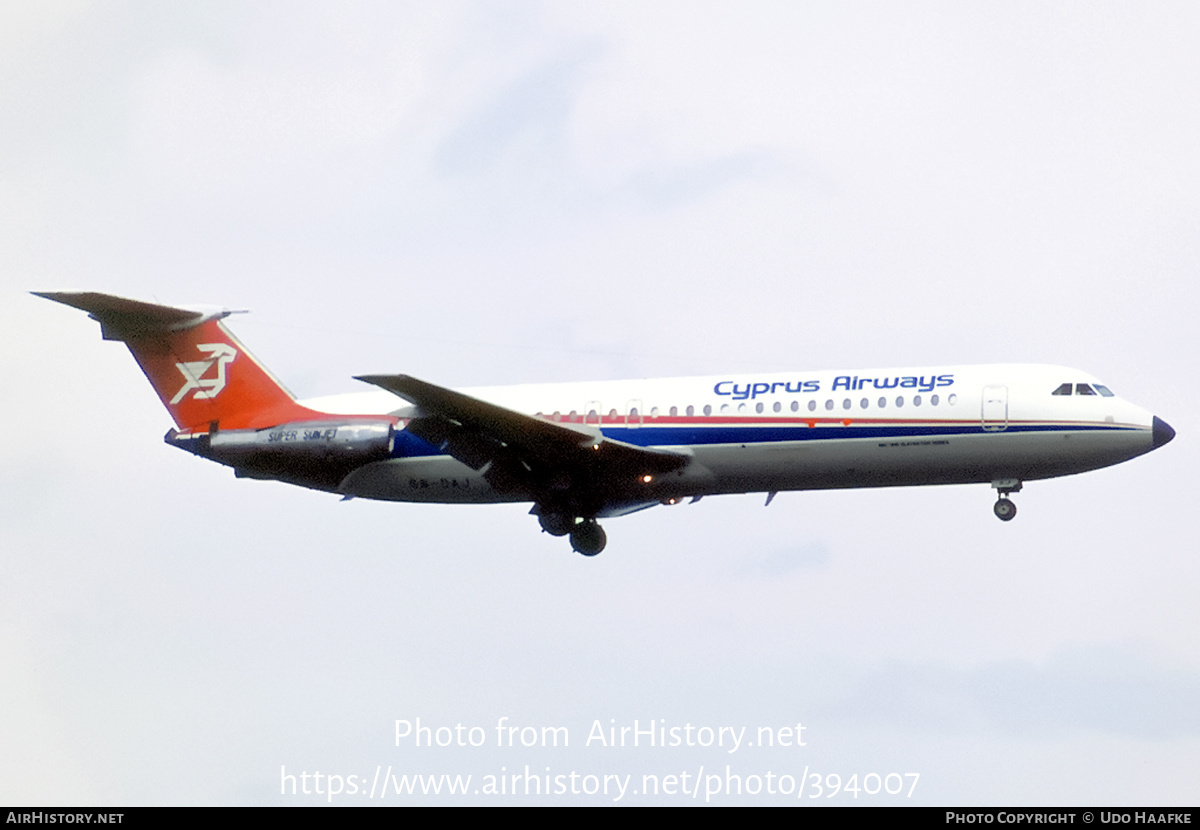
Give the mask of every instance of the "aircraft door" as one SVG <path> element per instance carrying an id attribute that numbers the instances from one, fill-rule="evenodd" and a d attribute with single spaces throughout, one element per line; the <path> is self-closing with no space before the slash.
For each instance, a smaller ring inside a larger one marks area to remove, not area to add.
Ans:
<path id="1" fill-rule="evenodd" d="M 1004 431 L 1008 425 L 1008 393 L 1007 386 L 985 386 L 982 393 L 982 405 L 981 412 L 982 428 L 986 431 Z"/>

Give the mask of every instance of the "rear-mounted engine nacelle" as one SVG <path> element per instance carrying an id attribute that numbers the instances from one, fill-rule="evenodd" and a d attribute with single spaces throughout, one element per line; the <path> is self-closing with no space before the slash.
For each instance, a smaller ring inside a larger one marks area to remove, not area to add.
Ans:
<path id="1" fill-rule="evenodd" d="M 208 436 L 208 455 L 215 460 L 235 466 L 271 460 L 346 462 L 360 464 L 389 457 L 394 439 L 393 425 L 389 422 L 297 422 L 259 430 L 218 430 Z"/>
<path id="2" fill-rule="evenodd" d="M 317 489 L 335 491 L 345 476 L 362 465 L 390 458 L 393 449 L 395 428 L 391 421 L 368 420 L 358 421 L 340 421 L 323 420 L 290 423 L 265 429 L 215 429 L 206 434 L 181 434 L 172 429 L 165 437 L 167 443 L 234 468 L 239 477 L 279 480 Z"/>
<path id="3" fill-rule="evenodd" d="M 261 429 L 214 430 L 206 434 L 182 434 L 172 429 L 165 437 L 166 442 L 196 454 L 236 468 L 271 473 L 299 468 L 310 469 L 321 466 L 345 469 L 390 457 L 394 442 L 394 425 L 389 421 L 311 421 L 292 423 Z"/>

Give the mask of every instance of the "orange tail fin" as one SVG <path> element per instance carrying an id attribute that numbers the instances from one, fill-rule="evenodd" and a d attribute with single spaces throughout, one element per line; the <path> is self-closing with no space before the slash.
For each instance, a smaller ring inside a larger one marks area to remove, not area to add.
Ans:
<path id="1" fill-rule="evenodd" d="M 291 394 L 270 374 L 220 322 L 232 312 L 226 309 L 163 306 L 94 292 L 34 292 L 39 296 L 83 310 L 101 324 L 103 338 L 125 342 L 181 431 L 206 432 L 215 424 L 221 429 L 260 429 L 286 422 L 321 418 L 324 414 L 299 405 Z"/>

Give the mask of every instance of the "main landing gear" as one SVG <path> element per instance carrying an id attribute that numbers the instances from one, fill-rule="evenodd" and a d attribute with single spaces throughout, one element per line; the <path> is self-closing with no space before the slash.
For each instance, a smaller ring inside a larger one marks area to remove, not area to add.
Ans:
<path id="1" fill-rule="evenodd" d="M 575 525 L 575 518 L 558 513 L 543 513 L 538 515 L 539 522 L 543 531 L 553 536 L 558 537 L 566 535 L 571 532 Z"/>
<path id="2" fill-rule="evenodd" d="M 998 491 L 998 499 L 993 508 L 996 516 L 1003 521 L 1011 521 L 1017 513 L 1017 507 L 1009 498 L 1009 493 L 1018 492 L 1022 489 L 1022 482 L 1015 479 L 1000 479 L 992 482 L 992 487 Z"/>
<path id="3" fill-rule="evenodd" d="M 573 550 L 585 556 L 594 556 L 601 552 L 606 545 L 606 533 L 595 519 L 586 519 L 576 524 L 570 535 L 570 540 Z"/>
<path id="4" fill-rule="evenodd" d="M 582 519 L 558 513 L 543 513 L 538 515 L 539 522 L 544 532 L 556 537 L 569 535 L 572 549 L 585 556 L 596 556 L 606 547 L 606 533 L 595 519 Z"/>

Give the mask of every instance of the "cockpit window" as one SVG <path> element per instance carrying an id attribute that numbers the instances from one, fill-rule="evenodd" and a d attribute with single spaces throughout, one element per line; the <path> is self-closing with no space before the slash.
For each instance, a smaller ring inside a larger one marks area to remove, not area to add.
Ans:
<path id="1" fill-rule="evenodd" d="M 1099 384 L 1077 383 L 1063 383 L 1050 394 L 1057 396 L 1069 396 L 1073 395 L 1086 396 L 1094 396 L 1098 394 L 1105 397 L 1116 397 L 1107 387 Z"/>

